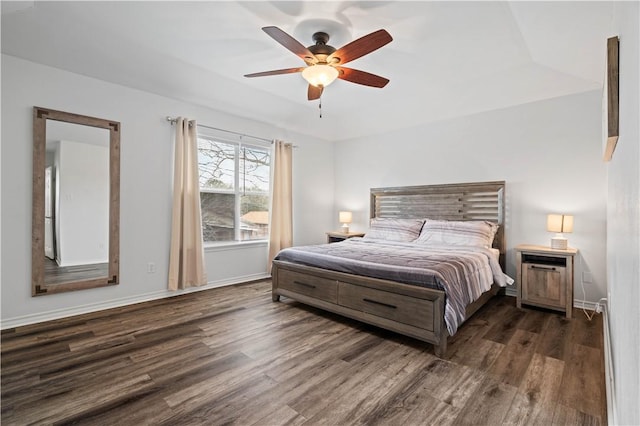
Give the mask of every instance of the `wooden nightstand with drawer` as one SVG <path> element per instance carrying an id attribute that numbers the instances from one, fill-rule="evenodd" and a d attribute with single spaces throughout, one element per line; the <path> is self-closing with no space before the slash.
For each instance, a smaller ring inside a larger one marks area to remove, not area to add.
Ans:
<path id="1" fill-rule="evenodd" d="M 574 257 L 579 250 L 573 248 L 569 248 L 565 250 L 553 249 L 549 247 L 532 245 L 520 245 L 515 248 L 516 254 L 517 281 L 518 285 L 517 296 L 517 305 L 519 309 L 523 304 L 537 306 L 565 312 L 567 318 L 572 318 L 574 271 Z"/>

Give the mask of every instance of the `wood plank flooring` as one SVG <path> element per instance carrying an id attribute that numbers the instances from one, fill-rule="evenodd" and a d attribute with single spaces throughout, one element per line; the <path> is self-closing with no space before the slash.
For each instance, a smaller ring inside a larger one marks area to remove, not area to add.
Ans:
<path id="1" fill-rule="evenodd" d="M 269 280 L 221 288 L 3 331 L 1 353 L 1 420 L 3 425 L 48 424 L 139 425 L 143 424 L 332 425 L 499 425 L 606 424 L 602 323 L 599 314 L 590 323 L 578 309 L 571 321 L 560 314 L 532 309 L 516 309 L 514 297 L 496 297 L 466 322 L 449 342 L 446 360 L 435 358 L 431 345 L 311 308 L 285 298 L 272 303 Z"/>

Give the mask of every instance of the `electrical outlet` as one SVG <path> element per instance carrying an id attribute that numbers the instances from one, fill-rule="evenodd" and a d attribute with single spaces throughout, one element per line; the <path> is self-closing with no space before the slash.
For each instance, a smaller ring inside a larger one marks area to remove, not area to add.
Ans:
<path id="1" fill-rule="evenodd" d="M 156 271 L 156 267 L 155 263 L 151 262 L 149 262 L 147 266 L 147 273 L 155 273 Z"/>
<path id="2" fill-rule="evenodd" d="M 587 271 L 583 271 L 582 275 L 582 279 L 583 283 L 592 283 L 593 281 L 593 276 L 591 272 Z"/>

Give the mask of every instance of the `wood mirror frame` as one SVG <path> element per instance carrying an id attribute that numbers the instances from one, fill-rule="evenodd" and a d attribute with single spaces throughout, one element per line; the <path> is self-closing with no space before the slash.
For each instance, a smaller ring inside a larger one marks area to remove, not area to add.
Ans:
<path id="1" fill-rule="evenodd" d="M 37 296 L 77 290 L 115 285 L 119 283 L 119 211 L 120 189 L 120 123 L 115 121 L 97 118 L 38 107 L 33 107 L 33 190 L 32 225 L 32 296 Z M 104 277 L 72 280 L 53 284 L 45 282 L 45 181 L 47 126 L 47 120 L 51 120 L 105 129 L 109 132 L 109 181 L 108 272 Z"/>

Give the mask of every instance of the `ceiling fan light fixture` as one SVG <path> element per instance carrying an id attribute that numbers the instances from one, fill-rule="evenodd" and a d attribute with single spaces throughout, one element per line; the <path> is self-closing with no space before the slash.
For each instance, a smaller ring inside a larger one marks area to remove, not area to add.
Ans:
<path id="1" fill-rule="evenodd" d="M 339 75 L 339 71 L 335 68 L 331 66 L 324 64 L 318 64 L 314 65 L 310 65 L 302 71 L 302 75 L 305 80 L 310 84 L 317 87 L 321 86 L 325 87 L 331 84 Z"/>

